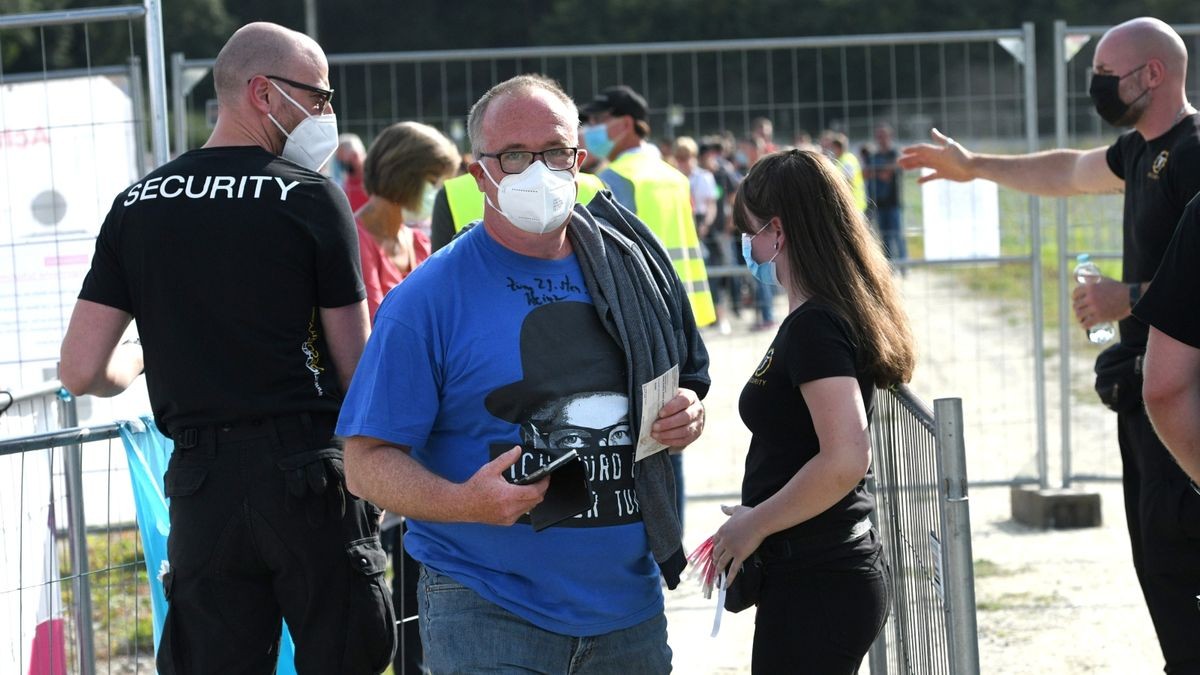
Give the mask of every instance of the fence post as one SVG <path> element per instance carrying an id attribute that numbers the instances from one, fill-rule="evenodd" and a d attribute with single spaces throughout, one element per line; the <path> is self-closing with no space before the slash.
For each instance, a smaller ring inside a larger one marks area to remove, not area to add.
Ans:
<path id="1" fill-rule="evenodd" d="M 961 398 L 935 399 L 934 411 L 937 445 L 938 477 L 946 495 L 940 500 L 942 521 L 946 624 L 949 642 L 951 673 L 958 675 L 976 675 L 980 672 L 973 575 L 973 562 L 964 441 L 962 434 L 963 423 Z"/>
<path id="2" fill-rule="evenodd" d="M 95 656 L 94 651 L 87 538 L 82 479 L 82 446 L 75 443 L 64 447 L 64 464 L 67 508 L 68 512 L 68 533 L 75 584 L 76 628 L 79 647 L 80 675 L 94 675 Z M 59 415 L 61 428 L 69 428 L 78 426 L 76 399 L 63 389 L 60 393 Z"/>
<path id="3" fill-rule="evenodd" d="M 1061 485 L 1065 488 L 1070 486 L 1072 469 L 1071 464 L 1071 328 L 1075 325 L 1070 316 L 1068 287 L 1069 283 L 1068 273 L 1070 256 L 1069 219 L 1067 198 L 1061 197 L 1056 200 L 1056 215 L 1058 259 L 1059 323 L 1059 355 Z M 1068 148 L 1067 85 L 1066 22 L 1058 19 L 1054 24 L 1054 38 L 1055 144 L 1060 148 Z"/>
<path id="4" fill-rule="evenodd" d="M 154 168 L 161 166 L 170 159 L 169 152 L 165 57 L 163 43 L 162 10 L 161 0 L 144 0 L 145 16 L 145 35 L 149 93 L 149 109 L 151 128 L 151 147 L 154 157 Z"/>

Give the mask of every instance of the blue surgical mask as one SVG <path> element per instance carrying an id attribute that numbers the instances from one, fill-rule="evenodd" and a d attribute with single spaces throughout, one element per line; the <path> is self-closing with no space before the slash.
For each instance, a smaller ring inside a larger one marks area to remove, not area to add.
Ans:
<path id="1" fill-rule="evenodd" d="M 431 183 L 426 183 L 423 190 L 420 205 L 417 211 L 412 211 L 406 207 L 402 208 L 402 215 L 406 223 L 424 223 L 430 221 L 437 192 L 437 188 Z"/>
<path id="2" fill-rule="evenodd" d="M 774 260 L 779 254 L 778 248 L 770 260 L 760 264 L 754 260 L 752 254 L 752 240 L 766 228 L 765 224 L 755 235 L 742 234 L 742 253 L 747 267 L 756 280 L 766 286 L 780 286 Z"/>
<path id="3" fill-rule="evenodd" d="M 596 124 L 587 126 L 583 128 L 583 138 L 585 146 L 589 153 L 600 159 L 604 159 L 608 157 L 614 146 L 613 142 L 609 137 L 606 124 Z"/>

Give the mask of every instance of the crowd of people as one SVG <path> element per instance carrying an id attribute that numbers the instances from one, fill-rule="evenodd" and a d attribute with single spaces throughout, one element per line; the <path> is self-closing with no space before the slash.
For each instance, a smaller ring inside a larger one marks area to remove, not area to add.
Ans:
<path id="1" fill-rule="evenodd" d="M 494 85 L 469 110 L 467 156 L 436 128 L 414 122 L 393 123 L 369 143 L 337 131 L 325 55 L 316 41 L 272 23 L 239 28 L 215 59 L 218 121 L 209 142 L 157 169 L 114 200 L 62 347 L 62 382 L 75 394 L 115 395 L 145 371 L 157 427 L 176 442 L 165 480 L 172 522 L 163 584 L 170 605 L 157 659 L 159 672 L 269 673 L 275 668 L 282 618 L 295 638 L 300 673 L 422 672 L 665 673 L 672 669 L 663 596 L 684 570 L 682 453 L 706 430 L 707 326 L 729 333 L 733 314 L 755 305 L 755 327 L 776 333 L 742 390 L 738 412 L 751 433 L 740 502 L 712 538 L 712 561 L 757 609 L 752 672 L 855 673 L 893 603 L 887 554 L 871 521 L 869 429 L 874 389 L 908 381 L 917 360 L 896 280 L 907 256 L 901 206 L 902 169 L 930 168 L 927 180 L 984 178 L 1042 195 L 1125 189 L 1125 277 L 1079 288 L 1073 301 L 1082 326 L 1120 319 L 1122 343 L 1146 354 L 1146 404 L 1118 413 L 1127 510 L 1135 567 L 1171 673 L 1199 672 L 1200 498 L 1155 431 L 1197 476 L 1198 347 L 1194 314 L 1180 309 L 1198 212 L 1185 206 L 1199 189 L 1200 120 L 1183 93 L 1187 53 L 1174 30 L 1144 18 L 1111 29 L 1097 46 L 1092 95 L 1101 117 L 1133 129 L 1108 148 L 1007 157 L 974 153 L 935 131 L 935 142 L 897 150 L 887 124 L 858 152 L 835 130 L 777 145 L 770 119 L 755 119 L 746 140 L 725 134 L 655 144 L 646 98 L 622 84 L 577 103 L 550 78 L 524 74 Z M 390 531 L 396 576 L 389 593 L 381 525 Z M 786 298 L 787 314 L 775 320 L 774 293 Z"/>

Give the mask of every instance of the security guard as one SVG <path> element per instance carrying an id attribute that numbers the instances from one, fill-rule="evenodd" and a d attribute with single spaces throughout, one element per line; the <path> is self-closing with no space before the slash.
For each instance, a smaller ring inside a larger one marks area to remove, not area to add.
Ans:
<path id="1" fill-rule="evenodd" d="M 656 148 L 643 141 L 650 133 L 646 100 L 628 86 L 619 85 L 603 90 L 593 101 L 581 107 L 581 113 L 588 115 L 590 124 L 583 129 L 584 140 L 589 152 L 612 162 L 598 175 L 618 201 L 637 215 L 659 238 L 671 256 L 679 276 L 688 289 L 696 324 L 701 327 L 715 322 L 716 314 L 697 234 L 693 221 L 689 181 L 683 174 L 662 160 Z"/>
<path id="2" fill-rule="evenodd" d="M 253 23 L 238 30 L 219 53 L 212 71 L 220 108 L 217 123 L 206 145 L 170 161 L 118 195 L 98 234 L 95 253 L 62 345 L 60 379 L 72 394 L 116 395 L 144 370 L 156 426 L 175 441 L 163 481 L 170 500 L 169 568 L 162 577 L 168 608 L 157 656 L 157 673 L 274 674 L 283 618 L 295 640 L 297 672 L 366 675 L 383 672 L 390 663 L 395 643 L 395 614 L 384 584 L 386 559 L 378 534 L 379 509 L 345 490 L 342 446 L 333 436 L 340 405 L 367 339 L 368 321 L 353 218 L 342 190 L 319 172 L 338 145 L 326 56 L 310 37 L 270 23 Z M 136 321 L 141 344 L 119 341 L 132 319 Z"/>

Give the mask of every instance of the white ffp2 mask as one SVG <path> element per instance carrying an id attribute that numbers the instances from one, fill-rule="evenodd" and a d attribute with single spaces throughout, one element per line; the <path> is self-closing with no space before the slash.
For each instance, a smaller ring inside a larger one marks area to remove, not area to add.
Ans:
<path id="1" fill-rule="evenodd" d="M 542 161 L 535 161 L 520 174 L 508 174 L 498 184 L 491 176 L 486 167 L 482 165 L 485 175 L 497 187 L 498 207 L 485 197 L 489 204 L 520 229 L 533 234 L 543 234 L 556 228 L 564 222 L 575 204 L 577 186 L 570 171 L 551 170 Z"/>
<path id="2" fill-rule="evenodd" d="M 289 135 L 273 116 L 268 113 L 268 117 L 287 138 L 281 156 L 314 171 L 319 171 L 336 151 L 338 144 L 338 131 L 335 113 L 312 115 L 273 81 L 270 83 L 286 98 L 305 113 L 306 118 L 300 122 Z"/>

